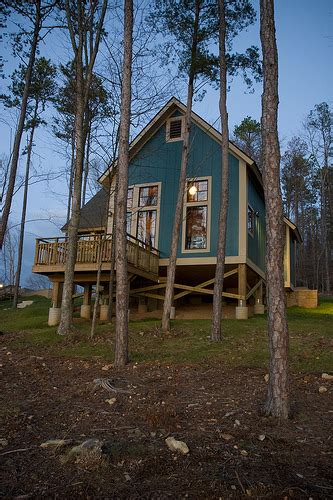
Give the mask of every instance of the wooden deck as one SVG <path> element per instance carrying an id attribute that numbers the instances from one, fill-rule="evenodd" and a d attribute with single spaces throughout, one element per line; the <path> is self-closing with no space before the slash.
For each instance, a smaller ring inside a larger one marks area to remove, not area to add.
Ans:
<path id="1" fill-rule="evenodd" d="M 111 261 L 113 238 L 111 234 L 103 235 L 89 234 L 91 235 L 82 235 L 78 237 L 77 255 L 75 267 L 75 272 L 93 272 L 97 271 L 99 261 L 101 261 L 102 271 L 111 271 Z M 37 239 L 34 264 L 32 272 L 48 275 L 65 271 L 65 266 L 67 253 L 68 241 L 67 237 L 57 237 L 59 238 Z M 143 242 L 129 235 L 127 236 L 127 252 L 129 272 L 145 277 L 155 279 L 157 278 L 159 269 L 159 251 L 149 246 Z"/>

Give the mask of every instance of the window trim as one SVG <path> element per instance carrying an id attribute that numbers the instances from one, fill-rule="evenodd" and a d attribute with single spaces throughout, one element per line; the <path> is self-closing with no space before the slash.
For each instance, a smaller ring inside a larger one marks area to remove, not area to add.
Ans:
<path id="1" fill-rule="evenodd" d="M 186 178 L 186 189 L 184 193 L 183 202 L 183 213 L 182 232 L 182 236 L 181 253 L 184 254 L 209 253 L 211 248 L 211 211 L 212 199 L 211 192 L 212 180 L 212 176 L 203 176 L 201 177 Z M 186 213 L 188 207 L 199 207 L 201 206 L 207 206 L 207 248 L 203 249 L 186 249 L 185 245 L 186 241 Z M 207 201 L 203 201 L 187 202 L 187 184 L 196 181 L 208 181 Z"/>
<path id="2" fill-rule="evenodd" d="M 158 181 L 154 182 L 144 183 L 129 185 L 127 189 L 133 188 L 133 200 L 131 208 L 127 208 L 127 212 L 132 212 L 131 223 L 131 229 L 130 233 L 133 237 L 137 237 L 138 219 L 138 212 L 149 211 L 156 210 L 156 224 L 155 245 L 154 247 L 158 249 L 159 239 L 160 212 L 161 189 L 162 181 Z M 139 207 L 139 200 L 140 188 L 147 187 L 151 186 L 158 186 L 157 204 L 143 207 Z"/>
<path id="3" fill-rule="evenodd" d="M 247 211 L 247 233 L 253 238 L 254 238 L 255 230 L 255 217 L 256 219 L 255 211 L 251 204 L 249 203 L 248 202 Z M 248 226 L 249 220 L 249 209 L 251 210 L 253 217 L 253 227 L 252 231 L 250 230 L 249 229 L 249 224 Z"/>
<path id="4" fill-rule="evenodd" d="M 169 118 L 166 123 L 166 143 L 173 142 L 183 141 L 184 132 L 185 120 L 183 115 L 179 115 L 179 116 Z M 175 121 L 181 121 L 181 136 L 179 137 L 174 138 L 170 138 L 170 123 Z"/>

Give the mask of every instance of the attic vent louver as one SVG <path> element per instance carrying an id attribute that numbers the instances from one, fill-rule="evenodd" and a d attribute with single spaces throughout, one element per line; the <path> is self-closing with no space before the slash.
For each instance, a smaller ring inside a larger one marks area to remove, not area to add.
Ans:
<path id="1" fill-rule="evenodd" d="M 182 134 L 182 121 L 180 118 L 179 120 L 175 120 L 170 122 L 170 130 L 169 135 L 170 139 L 180 138 Z"/>
<path id="2" fill-rule="evenodd" d="M 171 118 L 167 121 L 166 134 L 166 138 L 167 142 L 172 141 L 178 141 L 183 139 L 183 132 L 184 122 L 183 117 L 179 117 L 175 118 Z"/>

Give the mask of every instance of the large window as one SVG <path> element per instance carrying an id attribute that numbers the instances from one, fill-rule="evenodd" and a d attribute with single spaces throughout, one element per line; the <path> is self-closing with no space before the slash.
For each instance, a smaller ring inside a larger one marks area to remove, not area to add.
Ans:
<path id="1" fill-rule="evenodd" d="M 129 187 L 127 201 L 127 232 L 141 241 L 150 246 L 157 247 L 158 243 L 158 231 L 160 204 L 160 200 L 159 196 L 160 192 L 160 183 L 142 184 Z"/>
<path id="2" fill-rule="evenodd" d="M 156 227 L 156 218 L 157 214 L 156 210 L 145 210 L 147 211 L 138 212 L 137 233 L 137 238 L 145 243 L 150 246 L 155 247 Z"/>
<path id="3" fill-rule="evenodd" d="M 183 243 L 183 251 L 187 252 L 204 251 L 209 251 L 210 212 L 210 197 L 209 193 L 210 189 L 210 179 L 206 178 L 204 179 L 189 180 L 187 181 L 185 198 L 184 203 Z"/>
<path id="4" fill-rule="evenodd" d="M 158 187 L 156 184 L 155 186 L 141 187 L 139 191 L 139 206 L 142 207 L 151 206 L 155 206 L 157 205 L 158 197 Z"/>
<path id="5" fill-rule="evenodd" d="M 249 204 L 248 206 L 248 211 L 247 224 L 248 232 L 250 236 L 254 237 L 255 216 L 255 213 L 253 209 Z"/>

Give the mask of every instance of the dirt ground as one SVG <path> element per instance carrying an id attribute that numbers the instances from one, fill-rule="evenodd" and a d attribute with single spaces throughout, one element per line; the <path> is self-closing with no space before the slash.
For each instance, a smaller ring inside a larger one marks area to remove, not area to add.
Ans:
<path id="1" fill-rule="evenodd" d="M 57 358 L 44 346 L 34 350 L 26 347 L 11 349 L 11 342 L 19 334 L 5 334 L 0 337 L 1 367 L 0 446 L 0 497 L 5 498 L 193 498 L 238 498 L 250 496 L 256 498 L 333 498 L 333 413 L 332 396 L 333 382 L 322 381 L 319 374 L 308 375 L 292 374 L 293 416 L 287 423 L 279 424 L 276 420 L 260 416 L 259 410 L 266 391 L 265 372 L 257 369 L 240 368 L 225 370 L 223 366 L 203 364 L 191 365 L 130 364 L 125 369 L 116 370 L 100 358 L 90 360 Z M 88 454 L 84 457 L 68 458 L 70 447 L 89 438 L 96 438 L 104 442 L 103 455 Z M 190 452 L 186 455 L 172 453 L 164 443 L 168 436 L 187 442 Z M 110 378 L 114 387 L 128 391 L 114 393 L 93 384 L 96 378 Z M 73 445 L 43 449 L 40 444 L 51 439 L 69 439 Z M 327 392 L 319 393 L 319 386 L 326 386 Z M 106 399 L 117 398 L 112 405 Z"/>

